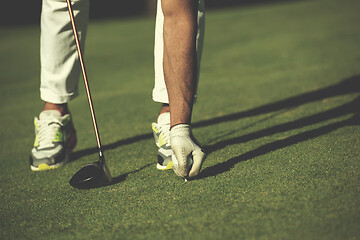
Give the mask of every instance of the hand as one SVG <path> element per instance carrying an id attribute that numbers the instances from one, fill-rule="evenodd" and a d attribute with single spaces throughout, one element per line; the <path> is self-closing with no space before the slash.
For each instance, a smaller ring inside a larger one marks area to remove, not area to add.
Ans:
<path id="1" fill-rule="evenodd" d="M 170 132 L 170 139 L 171 147 L 174 153 L 172 157 L 173 165 L 173 170 L 177 175 L 186 179 L 195 177 L 199 174 L 202 164 L 205 158 L 205 154 L 195 139 L 192 135 L 191 127 L 187 124 L 180 124 L 173 127 Z"/>

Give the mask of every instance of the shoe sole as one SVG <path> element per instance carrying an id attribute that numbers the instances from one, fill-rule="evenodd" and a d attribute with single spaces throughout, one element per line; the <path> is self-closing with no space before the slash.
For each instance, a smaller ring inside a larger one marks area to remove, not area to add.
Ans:
<path id="1" fill-rule="evenodd" d="M 33 166 L 30 166 L 31 170 L 34 171 L 43 171 L 55 169 L 60 167 L 68 161 L 68 155 L 66 155 L 66 159 L 63 162 L 51 165 L 49 165 L 45 163 L 41 164 L 37 167 Z"/>

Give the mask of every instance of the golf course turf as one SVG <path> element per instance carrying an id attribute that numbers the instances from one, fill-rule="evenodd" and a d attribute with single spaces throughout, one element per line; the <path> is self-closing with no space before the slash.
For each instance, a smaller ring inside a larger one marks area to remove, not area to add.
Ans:
<path id="1" fill-rule="evenodd" d="M 151 124 L 156 119 L 160 106 L 151 100 L 154 73 L 153 67 L 154 19 L 146 17 L 90 21 L 86 43 L 85 61 L 106 161 L 114 179 L 112 185 L 86 190 L 74 189 L 68 182 L 75 172 L 87 164 L 97 160 L 97 148 L 83 82 L 79 79 L 80 96 L 69 104 L 78 137 L 78 144 L 69 163 L 58 169 L 44 172 L 31 172 L 28 159 L 34 139 L 33 118 L 39 114 L 43 104 L 39 97 L 39 78 L 40 72 L 39 45 L 40 27 L 36 26 L 0 27 L 0 119 L 1 123 L 0 136 L 0 218 L 0 239 L 238 239 L 360 239 L 360 81 L 360 1 L 317 0 L 313 1 L 284 1 L 209 10 L 206 16 L 206 29 L 198 95 L 193 114 L 193 133 L 206 150 L 207 156 L 199 178 L 186 182 L 171 171 L 156 170 L 157 150 L 152 137 Z"/>

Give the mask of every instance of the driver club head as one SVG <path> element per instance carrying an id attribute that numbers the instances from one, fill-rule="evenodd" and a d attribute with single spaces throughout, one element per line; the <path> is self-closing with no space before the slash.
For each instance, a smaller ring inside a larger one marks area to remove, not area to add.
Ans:
<path id="1" fill-rule="evenodd" d="M 82 168 L 70 179 L 69 184 L 75 188 L 82 189 L 88 189 L 95 188 L 108 185 L 112 182 L 112 178 L 109 170 L 105 162 L 103 161 L 98 161 L 93 163 L 92 163 Z"/>

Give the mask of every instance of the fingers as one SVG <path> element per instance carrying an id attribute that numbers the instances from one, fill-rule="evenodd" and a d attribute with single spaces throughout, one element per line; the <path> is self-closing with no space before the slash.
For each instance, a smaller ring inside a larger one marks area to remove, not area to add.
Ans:
<path id="1" fill-rule="evenodd" d="M 186 178 L 191 178 L 196 176 L 200 171 L 205 155 L 201 148 L 195 142 L 191 133 L 191 129 L 189 125 L 185 124 L 179 124 L 172 128 L 170 134 L 170 140 L 172 149 L 174 153 L 172 158 L 173 164 L 173 169 L 176 174 L 181 177 Z"/>
<path id="2" fill-rule="evenodd" d="M 202 166 L 202 164 L 205 158 L 205 154 L 200 147 L 196 146 L 194 151 L 192 153 L 193 163 L 191 169 L 189 173 L 189 178 L 192 178 L 198 175 Z"/>

